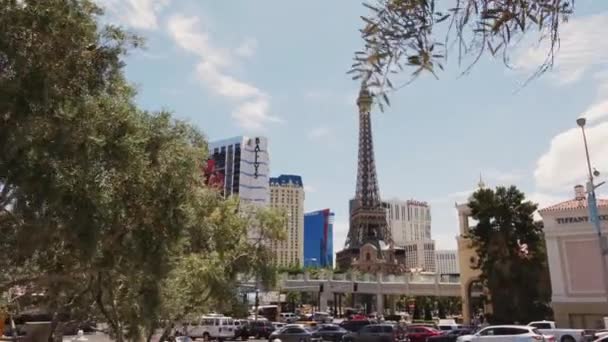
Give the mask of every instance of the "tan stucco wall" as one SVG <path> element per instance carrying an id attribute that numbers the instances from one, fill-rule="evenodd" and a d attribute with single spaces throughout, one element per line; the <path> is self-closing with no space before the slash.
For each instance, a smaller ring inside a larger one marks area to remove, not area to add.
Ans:
<path id="1" fill-rule="evenodd" d="M 563 303 L 553 302 L 552 305 L 554 312 L 554 316 L 557 327 L 562 328 L 596 329 L 603 328 L 603 324 L 602 320 L 604 313 L 608 311 L 608 303 L 587 303 L 581 302 Z"/>

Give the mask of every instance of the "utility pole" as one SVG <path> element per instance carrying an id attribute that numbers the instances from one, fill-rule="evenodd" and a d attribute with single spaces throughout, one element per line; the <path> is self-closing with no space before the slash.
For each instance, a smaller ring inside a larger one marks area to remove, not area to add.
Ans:
<path id="1" fill-rule="evenodd" d="M 590 219 L 596 231 L 599 247 L 605 291 L 606 299 L 608 303 L 608 265 L 606 261 L 606 256 L 608 253 L 608 247 L 605 238 L 602 233 L 598 212 L 595 189 L 606 183 L 602 182 L 597 185 L 594 184 L 594 176 L 598 176 L 601 174 L 596 170 L 592 170 L 585 130 L 586 119 L 581 117 L 576 120 L 577 124 L 581 128 L 583 137 L 588 171 L 588 180 L 586 185 L 587 197 L 587 201 Z"/>

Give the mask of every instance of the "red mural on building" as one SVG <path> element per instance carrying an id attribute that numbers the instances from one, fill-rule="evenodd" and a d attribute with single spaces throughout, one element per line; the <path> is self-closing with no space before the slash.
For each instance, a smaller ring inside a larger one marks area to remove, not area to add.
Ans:
<path id="1" fill-rule="evenodd" d="M 222 190 L 224 186 L 224 176 L 222 172 L 216 170 L 215 164 L 215 160 L 209 159 L 206 164 L 203 168 L 203 182 L 206 186 L 220 190 Z"/>

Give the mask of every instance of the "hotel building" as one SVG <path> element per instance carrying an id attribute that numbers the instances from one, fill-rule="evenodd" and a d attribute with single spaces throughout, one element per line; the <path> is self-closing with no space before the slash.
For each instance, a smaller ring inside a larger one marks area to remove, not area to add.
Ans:
<path id="1" fill-rule="evenodd" d="M 273 242 L 271 246 L 275 253 L 277 265 L 286 267 L 295 266 L 304 266 L 304 191 L 302 177 L 295 175 L 282 175 L 275 178 L 270 178 L 269 182 L 270 188 L 270 203 L 271 207 L 284 210 L 287 214 L 286 239 L 282 241 Z"/>
<path id="2" fill-rule="evenodd" d="M 333 268 L 333 233 L 334 213 L 329 209 L 325 209 L 307 213 L 304 216 L 304 267 L 326 267 Z"/>
<path id="3" fill-rule="evenodd" d="M 597 234 L 589 217 L 589 212 L 584 186 L 578 185 L 575 189 L 575 194 L 572 199 L 541 209 L 539 213 L 543 220 L 547 253 L 552 289 L 552 305 L 557 326 L 562 327 L 595 329 L 604 327 L 604 317 L 608 317 L 608 304 L 604 286 L 602 265 Z M 597 204 L 601 228 L 604 235 L 608 234 L 608 199 L 598 199 Z"/>
<path id="4" fill-rule="evenodd" d="M 214 161 L 215 171 L 223 175 L 223 192 L 225 196 L 237 196 L 245 203 L 253 203 L 265 205 L 269 204 L 269 162 L 268 143 L 265 137 L 257 136 L 253 137 L 241 136 L 217 141 L 209 142 L 209 159 Z"/>

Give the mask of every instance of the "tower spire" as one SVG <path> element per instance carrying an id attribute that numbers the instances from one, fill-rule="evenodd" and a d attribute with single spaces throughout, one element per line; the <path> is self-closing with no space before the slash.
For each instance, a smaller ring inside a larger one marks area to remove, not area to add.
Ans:
<path id="1" fill-rule="evenodd" d="M 478 185 L 479 189 L 483 189 L 485 188 L 485 184 L 482 178 L 482 174 L 480 172 L 479 176 L 479 180 Z"/>
<path id="2" fill-rule="evenodd" d="M 374 155 L 371 118 L 370 112 L 373 101 L 372 97 L 365 83 L 362 83 L 357 102 L 359 113 L 359 140 L 357 180 L 356 193 L 355 197 L 358 205 L 365 207 L 376 207 L 381 206 Z"/>

